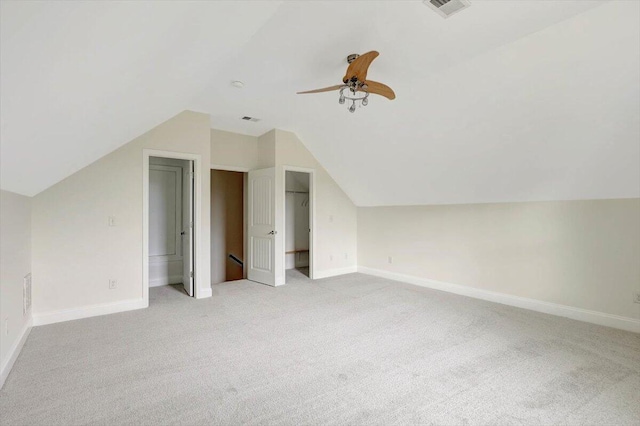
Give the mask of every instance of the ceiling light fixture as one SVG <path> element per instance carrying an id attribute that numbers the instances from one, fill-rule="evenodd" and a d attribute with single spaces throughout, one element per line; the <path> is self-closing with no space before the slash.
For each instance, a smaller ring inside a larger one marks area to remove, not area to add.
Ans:
<path id="1" fill-rule="evenodd" d="M 339 100 L 339 104 L 344 104 L 346 100 L 351 101 L 351 105 L 348 109 L 351 113 L 355 112 L 356 108 L 356 102 L 360 101 L 362 106 L 367 106 L 369 93 L 366 89 L 366 85 L 358 86 L 354 84 L 348 84 L 350 85 L 345 85 L 340 89 Z M 346 96 L 344 93 L 345 89 L 349 89 L 352 96 Z M 361 96 L 357 96 L 363 93 L 365 94 Z"/>
<path id="2" fill-rule="evenodd" d="M 236 88 L 240 88 L 239 89 L 244 87 L 244 83 L 242 81 L 236 80 L 231 82 L 231 85 Z"/>

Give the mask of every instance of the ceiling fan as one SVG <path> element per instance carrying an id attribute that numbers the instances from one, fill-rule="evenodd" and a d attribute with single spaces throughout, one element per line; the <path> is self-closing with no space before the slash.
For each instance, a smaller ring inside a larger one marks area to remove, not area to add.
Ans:
<path id="1" fill-rule="evenodd" d="M 297 94 L 304 94 L 317 93 L 338 90 L 340 91 L 339 103 L 344 104 L 346 100 L 350 100 L 352 103 L 348 110 L 355 113 L 356 106 L 356 102 L 360 101 L 362 106 L 368 105 L 368 98 L 369 94 L 375 94 L 383 96 L 391 100 L 395 99 L 395 93 L 391 88 L 384 84 L 374 81 L 366 79 L 369 66 L 379 54 L 377 51 L 371 51 L 361 55 L 352 54 L 347 57 L 347 61 L 349 65 L 343 80 L 343 84 L 328 87 L 309 91 L 299 92 Z M 343 93 L 348 89 L 347 96 Z"/>

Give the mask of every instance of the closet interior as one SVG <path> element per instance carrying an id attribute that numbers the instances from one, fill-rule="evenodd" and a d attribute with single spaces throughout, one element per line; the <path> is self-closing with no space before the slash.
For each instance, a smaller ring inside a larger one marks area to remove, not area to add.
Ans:
<path id="1" fill-rule="evenodd" d="M 310 177 L 309 173 L 290 171 L 286 171 L 285 180 L 285 187 L 286 191 L 285 200 L 285 266 L 287 270 L 296 269 L 307 277 L 309 276 L 310 242 L 310 202 L 309 185 Z"/>

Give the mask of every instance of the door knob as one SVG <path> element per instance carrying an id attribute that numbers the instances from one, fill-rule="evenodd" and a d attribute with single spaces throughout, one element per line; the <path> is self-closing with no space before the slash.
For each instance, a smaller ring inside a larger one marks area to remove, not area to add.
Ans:
<path id="1" fill-rule="evenodd" d="M 269 235 L 273 235 L 277 234 L 277 231 L 273 230 L 269 232 Z"/>

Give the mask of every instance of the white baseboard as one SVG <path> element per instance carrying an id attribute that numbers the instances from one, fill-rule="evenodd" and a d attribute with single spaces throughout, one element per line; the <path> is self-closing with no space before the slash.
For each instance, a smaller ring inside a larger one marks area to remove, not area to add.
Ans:
<path id="1" fill-rule="evenodd" d="M 182 283 L 183 279 L 183 275 L 178 276 L 162 277 L 153 279 L 149 279 L 149 287 L 156 287 L 174 284 L 178 284 Z"/>
<path id="2" fill-rule="evenodd" d="M 313 279 L 320 279 L 332 277 L 346 274 L 358 272 L 358 266 L 349 266 L 351 267 L 333 269 L 327 270 L 318 271 L 314 271 L 314 275 Z"/>
<path id="3" fill-rule="evenodd" d="M 197 291 L 196 297 L 197 299 L 201 299 L 205 298 L 212 297 L 212 288 L 210 287 L 206 288 L 199 288 Z"/>
<path id="4" fill-rule="evenodd" d="M 148 302 L 143 299 L 132 299 L 110 303 L 56 311 L 33 314 L 33 325 L 37 326 L 85 318 L 115 313 L 144 308 L 148 307 Z"/>
<path id="5" fill-rule="evenodd" d="M 455 284 L 371 268 L 359 266 L 358 272 L 412 284 L 433 289 L 484 300 L 522 308 L 590 323 L 606 326 L 633 332 L 640 333 L 640 320 L 632 318 L 620 316 L 558 304 L 496 292 Z"/>
<path id="6" fill-rule="evenodd" d="M 11 370 L 27 339 L 32 327 L 32 318 L 29 319 L 21 331 L 19 339 L 17 339 L 9 350 L 8 357 L 6 361 L 2 366 L 0 373 L 0 389 L 2 388 Z"/>

